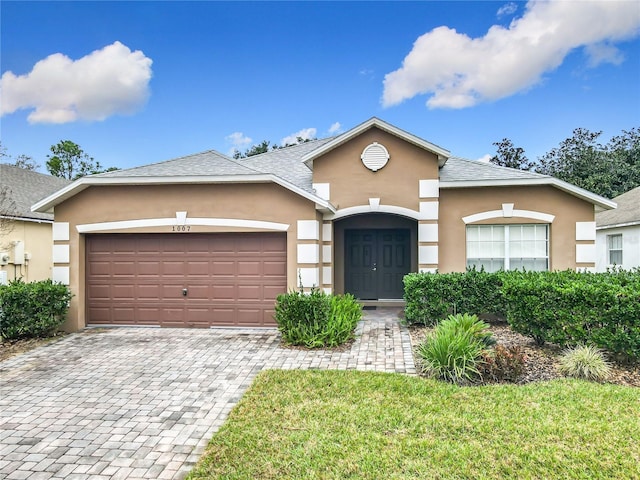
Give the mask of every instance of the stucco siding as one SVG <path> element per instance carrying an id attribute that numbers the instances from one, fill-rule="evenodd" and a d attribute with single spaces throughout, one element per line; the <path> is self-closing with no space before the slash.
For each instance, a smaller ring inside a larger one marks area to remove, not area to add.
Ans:
<path id="1" fill-rule="evenodd" d="M 10 256 L 10 264 L 0 266 L 0 271 L 6 272 L 8 282 L 20 277 L 26 282 L 39 281 L 51 278 L 52 266 L 52 224 L 48 222 L 17 221 L 11 223 L 11 230 L 5 235 L 0 238 L 0 252 L 8 252 Z M 24 252 L 29 255 L 30 259 L 25 261 L 21 264 L 15 265 L 13 255 L 13 245 L 14 241 L 21 241 L 24 246 Z"/>
<path id="2" fill-rule="evenodd" d="M 146 219 L 159 219 L 176 218 L 176 212 L 186 212 L 187 218 L 227 219 L 267 222 L 286 225 L 287 239 L 287 268 L 288 288 L 296 288 L 298 275 L 297 252 L 297 220 L 313 220 L 318 217 L 315 204 L 277 185 L 261 184 L 175 185 L 151 186 L 92 186 L 57 206 L 55 210 L 56 222 L 69 222 L 69 242 L 54 242 L 58 245 L 68 244 L 70 253 L 69 282 L 74 295 L 65 328 L 69 330 L 77 330 L 85 325 L 84 311 L 85 299 L 85 237 L 77 231 L 79 226 Z M 177 231 L 175 235 L 187 235 L 195 233 L 269 231 L 269 228 L 251 228 L 247 226 L 232 226 L 191 225 L 187 232 Z M 174 228 L 169 225 L 161 225 L 119 229 L 92 230 L 92 233 L 172 233 Z"/>
<path id="3" fill-rule="evenodd" d="M 369 205 L 369 198 L 380 198 L 380 205 L 391 205 L 419 211 L 419 180 L 438 179 L 438 164 L 436 155 L 419 148 L 377 128 L 373 128 L 313 161 L 313 184 L 327 185 L 330 196 L 330 202 L 339 209 L 343 209 L 356 206 Z M 374 173 L 365 166 L 360 158 L 364 148 L 374 142 L 378 142 L 388 150 L 390 159 L 384 167 Z"/>
<path id="4" fill-rule="evenodd" d="M 514 210 L 542 213 L 554 216 L 549 228 L 549 253 L 551 270 L 558 270 L 594 267 L 594 262 L 576 263 L 576 246 L 593 244 L 593 241 L 576 240 L 576 222 L 594 222 L 594 208 L 592 204 L 554 188 L 545 186 L 521 187 L 490 187 L 457 189 L 449 188 L 440 190 L 439 244 L 439 272 L 465 271 L 466 265 L 466 225 L 462 218 L 484 212 L 503 210 L 503 204 L 513 204 Z M 501 224 L 548 223 L 543 220 L 514 216 L 491 218 L 479 221 L 474 224 Z"/>

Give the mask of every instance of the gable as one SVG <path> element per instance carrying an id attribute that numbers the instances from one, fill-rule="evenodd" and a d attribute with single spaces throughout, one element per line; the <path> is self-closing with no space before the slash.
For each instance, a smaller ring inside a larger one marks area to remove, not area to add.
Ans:
<path id="1" fill-rule="evenodd" d="M 339 209 L 360 205 L 369 205 L 369 198 L 379 198 L 382 204 L 399 206 L 416 210 L 418 206 L 418 179 L 438 179 L 438 155 L 379 128 L 374 126 L 336 147 L 313 159 L 313 184 L 316 189 L 317 194 L 328 200 Z M 374 154 L 371 158 L 375 164 L 380 153 L 388 152 L 388 161 L 381 168 L 377 168 L 383 161 L 374 166 L 367 166 L 361 157 L 366 149 Z"/>

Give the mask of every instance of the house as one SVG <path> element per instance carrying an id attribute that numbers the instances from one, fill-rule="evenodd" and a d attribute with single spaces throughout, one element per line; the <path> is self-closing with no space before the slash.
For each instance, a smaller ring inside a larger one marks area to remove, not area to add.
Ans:
<path id="1" fill-rule="evenodd" d="M 627 270 L 640 267 L 640 187 L 637 187 L 613 199 L 618 205 L 615 210 L 603 211 L 596 214 L 596 247 L 597 251 L 596 264 L 596 270 L 602 272 L 613 267 L 620 267 Z"/>
<path id="2" fill-rule="evenodd" d="M 172 327 L 273 326 L 273 306 L 276 295 L 291 289 L 316 287 L 334 293 L 350 292 L 360 299 L 375 302 L 403 299 L 402 277 L 409 272 L 463 271 L 471 264 L 493 270 L 500 268 L 557 269 L 593 269 L 595 265 L 595 210 L 615 208 L 614 202 L 551 177 L 452 157 L 449 151 L 379 119 L 372 118 L 339 136 L 313 141 L 239 160 L 209 151 L 149 165 L 82 178 L 32 206 L 35 212 L 55 212 L 54 248 L 58 255 L 53 269 L 54 279 L 69 283 L 74 295 L 66 327 L 71 331 L 89 325 L 156 325 Z"/>
<path id="3" fill-rule="evenodd" d="M 31 207 L 34 203 L 68 185 L 68 180 L 51 176 L 5 164 L 0 164 L 0 215 L 2 223 L 0 230 L 0 284 L 4 284 L 17 278 L 21 278 L 27 282 L 51 278 L 52 270 L 52 234 L 53 214 L 44 212 L 32 212 Z"/>

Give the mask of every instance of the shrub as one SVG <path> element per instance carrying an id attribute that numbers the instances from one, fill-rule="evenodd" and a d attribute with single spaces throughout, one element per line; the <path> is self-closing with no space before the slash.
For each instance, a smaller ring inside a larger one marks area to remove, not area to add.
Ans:
<path id="1" fill-rule="evenodd" d="M 564 346 L 573 346 L 588 343 L 607 350 L 619 358 L 640 359 L 640 272 L 615 272 L 592 274 L 566 271 L 562 272 L 510 272 L 504 276 L 503 291 L 507 306 L 507 320 L 515 331 L 532 337 L 539 344 L 551 342 Z"/>
<path id="2" fill-rule="evenodd" d="M 559 370 L 563 375 L 578 378 L 595 381 L 601 381 L 606 380 L 611 371 L 611 367 L 605 359 L 601 350 L 595 347 L 589 346 L 580 346 L 566 350 L 561 357 Z"/>
<path id="3" fill-rule="evenodd" d="M 38 282 L 26 283 L 19 279 L 11 282 L 7 285 L 0 287 L 0 336 L 4 339 L 17 339 L 47 336 L 55 332 L 64 320 L 69 306 L 69 302 L 72 296 L 67 286 L 47 280 Z"/>
<path id="4" fill-rule="evenodd" d="M 480 376 L 486 381 L 505 382 L 515 382 L 523 373 L 526 358 L 522 347 L 518 346 L 505 347 L 498 344 L 494 349 L 488 350 L 482 353 L 478 368 Z"/>
<path id="5" fill-rule="evenodd" d="M 481 320 L 479 320 L 477 316 L 465 313 L 465 314 L 450 315 L 447 320 L 443 321 L 441 324 L 442 328 L 450 328 L 457 332 L 466 332 L 470 334 L 484 346 L 489 347 L 496 344 L 495 338 L 489 329 L 489 325 Z"/>
<path id="6" fill-rule="evenodd" d="M 285 342 L 294 345 L 302 345 L 309 348 L 332 347 L 339 345 L 353 338 L 355 328 L 362 315 L 361 307 L 352 295 L 328 295 L 316 289 L 312 289 L 309 294 L 299 291 L 293 291 L 278 296 L 275 309 L 275 319 Z"/>
<path id="7" fill-rule="evenodd" d="M 478 314 L 504 314 L 504 308 L 501 290 L 503 272 L 489 273 L 473 268 L 464 273 L 450 273 L 446 274 L 416 273 L 409 274 L 404 277 L 405 292 L 404 297 L 406 303 L 405 316 L 408 324 L 415 324 L 434 325 L 448 315 L 463 312 Z"/>
<path id="8" fill-rule="evenodd" d="M 418 347 L 418 353 L 422 360 L 424 369 L 427 373 L 437 378 L 455 383 L 464 383 L 472 380 L 480 374 L 477 368 L 478 360 L 486 346 L 487 340 L 491 335 L 487 330 L 489 326 L 472 315 L 455 315 L 448 318 L 437 325 L 433 333 L 422 343 Z"/>

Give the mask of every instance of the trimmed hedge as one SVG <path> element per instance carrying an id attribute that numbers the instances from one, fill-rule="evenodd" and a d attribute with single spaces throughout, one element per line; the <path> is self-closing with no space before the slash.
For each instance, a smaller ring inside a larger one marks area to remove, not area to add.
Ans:
<path id="1" fill-rule="evenodd" d="M 511 272 L 505 276 L 502 291 L 507 307 L 507 320 L 514 330 L 532 337 L 539 344 L 550 342 L 567 347 L 585 344 L 591 344 L 607 350 L 621 359 L 640 359 L 640 272 L 592 273 L 560 272 Z"/>
<path id="2" fill-rule="evenodd" d="M 352 295 L 328 295 L 315 288 L 308 294 L 298 290 L 277 296 L 275 311 L 275 319 L 285 341 L 292 345 L 302 345 L 310 348 L 327 347 L 335 347 L 353 338 L 355 328 L 362 315 L 362 308 Z"/>
<path id="3" fill-rule="evenodd" d="M 0 337 L 9 340 L 47 336 L 55 332 L 64 320 L 69 306 L 69 302 L 72 296 L 67 286 L 58 283 L 54 283 L 50 280 L 26 283 L 19 279 L 0 287 Z"/>
<path id="4" fill-rule="evenodd" d="M 579 273 L 571 271 L 553 272 L 525 272 L 515 271 L 491 273 L 472 270 L 465 273 L 439 274 L 410 274 L 405 277 L 406 318 L 408 323 L 435 324 L 452 313 L 493 314 L 504 316 L 515 331 L 531 337 L 538 343 L 551 342 L 567 347 L 583 344 L 592 344 L 608 351 L 620 359 L 640 359 L 640 270 L 618 271 L 603 273 Z"/>
<path id="5" fill-rule="evenodd" d="M 431 274 L 427 273 L 412 273 L 405 276 L 404 281 L 405 292 L 404 297 L 406 304 L 405 314 L 407 323 L 414 324 L 434 325 L 449 315 L 454 315 L 458 313 L 487 314 L 504 315 L 505 311 L 504 300 L 501 293 L 502 279 L 504 272 L 489 273 L 482 270 L 471 269 L 464 273 Z"/>

